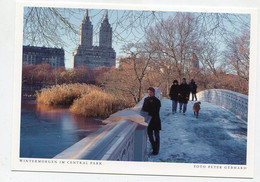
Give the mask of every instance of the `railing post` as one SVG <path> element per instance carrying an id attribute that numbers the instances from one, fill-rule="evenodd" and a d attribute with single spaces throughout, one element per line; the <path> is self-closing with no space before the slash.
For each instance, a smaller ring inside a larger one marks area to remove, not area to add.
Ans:
<path id="1" fill-rule="evenodd" d="M 137 161 L 147 161 L 147 154 L 146 156 L 147 150 L 147 128 L 146 126 L 138 125 L 138 127 L 136 129 L 135 134 L 134 151 L 134 160 Z M 147 122 L 151 119 L 150 118 L 147 114 L 147 113 L 140 111 L 140 115 L 142 115 L 145 119 L 146 123 Z"/>
<path id="2" fill-rule="evenodd" d="M 134 161 L 145 161 L 147 148 L 147 140 L 146 129 L 137 129 L 135 132 L 134 150 Z"/>

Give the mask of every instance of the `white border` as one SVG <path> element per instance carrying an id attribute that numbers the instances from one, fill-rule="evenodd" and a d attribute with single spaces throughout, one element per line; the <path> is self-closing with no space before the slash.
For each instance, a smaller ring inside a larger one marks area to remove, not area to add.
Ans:
<path id="1" fill-rule="evenodd" d="M 27 1 L 22 1 L 17 3 L 16 16 L 15 58 L 14 77 L 14 102 L 12 146 L 12 170 L 31 171 L 71 172 L 90 173 L 133 174 L 150 175 L 199 176 L 222 177 L 245 178 L 253 178 L 254 144 L 255 111 L 256 101 L 255 103 L 256 92 L 256 80 L 257 36 L 257 25 L 258 11 L 254 9 L 223 8 L 219 9 L 206 7 L 199 7 L 195 9 L 194 7 L 181 7 L 150 5 L 143 5 L 141 8 L 140 5 L 130 4 L 119 5 L 110 3 L 106 4 L 83 3 L 61 2 Z M 34 6 L 45 7 L 50 6 L 54 7 L 75 8 L 108 9 L 142 10 L 175 11 L 198 12 L 210 12 L 251 14 L 251 22 L 250 59 L 249 102 L 248 130 L 247 151 L 247 161 L 246 170 L 240 170 L 224 169 L 235 165 L 221 165 L 201 164 L 204 168 L 194 168 L 194 165 L 200 165 L 198 164 L 189 164 L 149 162 L 127 162 L 101 161 L 103 165 L 95 165 L 89 164 L 95 161 L 88 161 L 88 165 L 77 165 L 67 164 L 72 160 L 48 160 L 56 162 L 65 161 L 65 164 L 54 164 L 52 163 L 42 164 L 26 162 L 20 163 L 19 160 L 20 126 L 21 87 L 22 47 L 23 17 L 23 6 Z M 222 166 L 222 169 L 209 169 L 210 166 Z"/>

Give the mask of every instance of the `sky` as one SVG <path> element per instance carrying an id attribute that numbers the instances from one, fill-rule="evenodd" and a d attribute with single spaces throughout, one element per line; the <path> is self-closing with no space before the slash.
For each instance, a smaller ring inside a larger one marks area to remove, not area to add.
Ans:
<path id="1" fill-rule="evenodd" d="M 136 11 L 112 10 L 108 10 L 108 14 L 109 22 L 112 26 L 113 34 L 112 47 L 116 50 L 117 58 L 121 56 L 125 55 L 121 50 L 122 46 L 128 43 L 133 43 L 143 41 L 145 37 L 145 31 L 150 27 L 155 25 L 159 20 L 153 17 L 153 11 L 146 11 L 144 12 L 140 11 Z M 94 32 L 93 43 L 94 46 L 98 46 L 99 36 L 99 31 L 100 27 L 104 14 L 106 10 L 98 9 L 89 9 L 89 16 L 92 23 Z M 69 36 L 62 36 L 63 41 L 65 41 L 67 45 L 63 47 L 65 51 L 65 67 L 68 69 L 72 67 L 72 54 L 78 44 L 79 40 L 79 35 L 73 35 L 73 42 Z M 85 13 L 85 9 L 78 9 L 77 13 L 74 14 L 68 17 L 70 22 L 74 24 L 79 33 L 79 28 L 84 17 Z M 159 17 L 166 20 L 169 16 L 174 16 L 177 12 L 173 12 L 167 11 L 169 12 L 157 12 Z M 248 22 L 250 19 L 248 15 L 240 15 L 241 18 L 245 18 Z M 226 28 L 229 29 L 232 27 L 226 22 Z M 24 45 L 30 44 L 24 39 Z M 25 6 L 25 13 L 28 9 Z M 44 46 L 42 45 L 35 45 L 38 46 Z M 75 8 L 71 10 L 76 10 Z M 222 47 L 223 50 L 223 44 Z"/>

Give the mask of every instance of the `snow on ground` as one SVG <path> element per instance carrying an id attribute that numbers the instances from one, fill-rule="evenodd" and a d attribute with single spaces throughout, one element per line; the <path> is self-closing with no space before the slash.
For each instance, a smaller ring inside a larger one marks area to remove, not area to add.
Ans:
<path id="1" fill-rule="evenodd" d="M 171 100 L 167 99 L 161 99 L 162 106 L 160 111 L 160 115 L 162 124 L 162 129 L 160 132 L 160 151 L 158 155 L 151 155 L 147 161 L 156 162 L 192 163 L 224 164 L 246 164 L 246 155 L 247 127 L 246 123 L 239 119 L 234 115 L 225 109 L 213 104 L 205 102 L 201 102 L 201 108 L 198 120 L 193 114 L 192 106 L 195 101 L 189 101 L 187 109 L 186 116 L 181 113 L 172 114 L 171 109 Z M 148 143 L 148 153 L 151 153 L 152 149 L 149 140 Z"/>

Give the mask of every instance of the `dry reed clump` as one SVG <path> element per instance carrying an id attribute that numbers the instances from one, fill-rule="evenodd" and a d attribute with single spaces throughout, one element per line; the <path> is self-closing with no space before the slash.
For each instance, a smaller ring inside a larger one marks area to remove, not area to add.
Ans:
<path id="1" fill-rule="evenodd" d="M 91 91 L 95 90 L 99 90 L 101 89 L 93 85 L 81 84 L 77 83 L 75 84 L 65 84 L 53 86 L 50 88 L 45 88 L 37 92 L 37 101 L 38 103 L 54 105 L 71 105 L 75 99 L 79 98 L 83 95 L 90 92 Z"/>
<path id="2" fill-rule="evenodd" d="M 75 100 L 74 101 L 73 105 L 70 107 L 70 111 L 75 114 L 78 114 L 87 117 L 97 117 L 106 118 L 113 113 L 117 111 L 120 106 L 120 101 L 114 96 L 103 91 L 99 90 L 92 90 L 92 91 L 86 94 L 80 98 Z"/>

